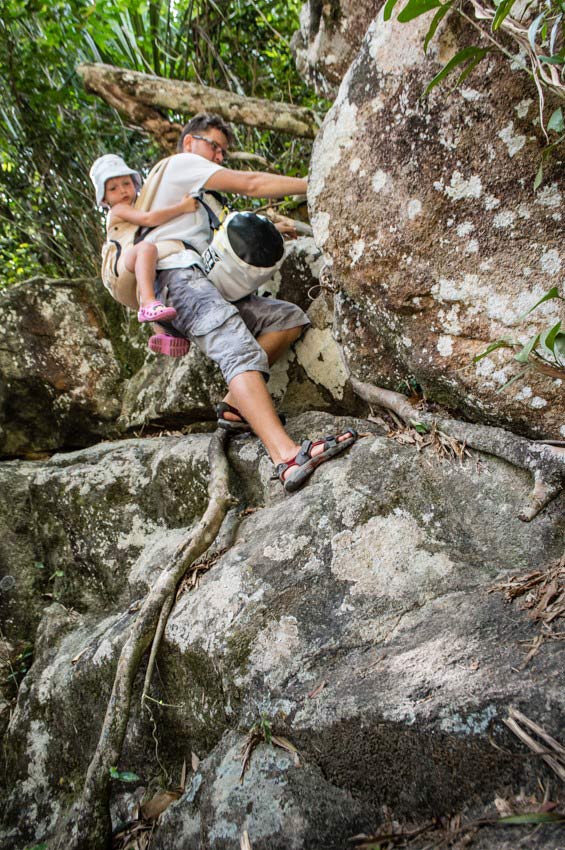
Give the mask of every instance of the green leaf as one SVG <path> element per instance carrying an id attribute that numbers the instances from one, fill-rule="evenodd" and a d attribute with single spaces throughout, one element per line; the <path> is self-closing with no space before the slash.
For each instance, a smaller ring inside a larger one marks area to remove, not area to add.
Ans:
<path id="1" fill-rule="evenodd" d="M 557 287 L 553 287 L 545 293 L 536 303 L 523 314 L 520 316 L 520 320 L 522 320 L 541 304 L 549 300 L 556 298 L 562 298 Z"/>
<path id="2" fill-rule="evenodd" d="M 542 182 L 543 178 L 543 159 L 542 159 L 538 168 L 534 182 L 533 187 L 534 191 L 537 191 Z"/>
<path id="3" fill-rule="evenodd" d="M 394 7 L 399 0 L 387 0 L 387 1 L 384 7 L 383 17 L 384 21 L 388 21 L 392 14 Z"/>
<path id="4" fill-rule="evenodd" d="M 557 362 L 561 365 L 565 365 L 565 333 L 561 331 L 556 335 L 554 341 L 553 352 Z"/>
<path id="5" fill-rule="evenodd" d="M 518 353 L 514 357 L 515 360 L 521 363 L 527 363 L 530 355 L 533 349 L 538 345 L 540 338 L 540 334 L 536 334 L 535 336 L 531 337 L 528 341 Z"/>
<path id="6" fill-rule="evenodd" d="M 455 88 L 461 84 L 470 74 L 478 64 L 483 58 L 483 54 L 472 59 L 471 61 L 461 74 L 458 79 Z"/>
<path id="7" fill-rule="evenodd" d="M 427 52 L 428 47 L 431 40 L 435 34 L 440 23 L 452 7 L 455 0 L 450 0 L 450 2 L 444 4 L 439 8 L 434 17 L 424 40 L 424 52 Z"/>
<path id="8" fill-rule="evenodd" d="M 556 65 L 564 64 L 564 60 L 562 56 L 557 55 L 555 56 L 539 56 L 538 59 L 543 62 L 547 64 L 551 64 Z"/>
<path id="9" fill-rule="evenodd" d="M 555 339 L 560 329 L 561 325 L 561 321 L 558 321 L 554 326 L 542 332 L 540 340 L 541 345 L 547 349 L 552 353 L 554 353 L 554 345 Z"/>
<path id="10" fill-rule="evenodd" d="M 553 823 L 558 823 L 565 822 L 565 814 L 554 812 L 534 812 L 507 816 L 498 819 L 497 824 L 530 824 Z"/>
<path id="11" fill-rule="evenodd" d="M 410 420 L 410 424 L 418 433 L 422 434 L 426 434 L 429 430 L 428 426 L 423 423 L 419 422 L 415 420 Z"/>
<path id="12" fill-rule="evenodd" d="M 497 395 L 501 393 L 510 386 L 517 381 L 522 378 L 525 373 L 533 367 L 529 364 L 517 374 L 496 391 Z"/>
<path id="13" fill-rule="evenodd" d="M 499 339 L 488 346 L 484 351 L 477 355 L 473 358 L 473 362 L 477 362 L 487 356 L 492 352 L 497 349 L 503 347 L 508 347 L 510 344 L 507 339 Z"/>
<path id="14" fill-rule="evenodd" d="M 468 62 L 474 61 L 477 57 L 482 58 L 490 50 L 487 48 L 481 48 L 474 46 L 470 46 L 459 51 L 430 82 L 422 95 L 425 96 L 449 74 L 459 65 Z"/>
<path id="15" fill-rule="evenodd" d="M 399 22 L 404 23 L 408 22 L 430 11 L 434 8 L 441 6 L 441 0 L 408 0 L 407 4 L 399 14 L 397 18 Z"/>
<path id="16" fill-rule="evenodd" d="M 116 767 L 110 767 L 109 770 L 110 777 L 113 779 L 124 782 L 128 783 L 140 781 L 140 777 L 133 772 L 127 771 L 120 772 Z"/>
<path id="17" fill-rule="evenodd" d="M 493 32 L 499 29 L 504 20 L 510 12 L 512 7 L 517 0 L 504 0 L 498 5 L 491 27 Z"/>
<path id="18" fill-rule="evenodd" d="M 560 107 L 552 113 L 552 114 L 547 124 L 547 129 L 552 130 L 558 133 L 562 133 L 565 129 L 565 123 L 562 108 Z"/>

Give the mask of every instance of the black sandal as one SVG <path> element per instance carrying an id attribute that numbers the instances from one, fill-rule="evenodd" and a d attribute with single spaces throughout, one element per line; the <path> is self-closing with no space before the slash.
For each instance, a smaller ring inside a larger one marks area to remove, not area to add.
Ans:
<path id="1" fill-rule="evenodd" d="M 215 407 L 218 427 L 228 431 L 243 433 L 249 432 L 252 430 L 250 425 L 236 408 L 225 402 L 220 402 Z M 239 417 L 239 421 L 231 420 L 225 418 L 225 413 L 229 413 Z M 277 414 L 282 425 L 286 424 L 286 418 L 284 414 Z"/>
<path id="2" fill-rule="evenodd" d="M 298 454 L 292 459 L 276 466 L 276 474 L 286 492 L 294 492 L 301 488 L 318 466 L 343 452 L 353 444 L 358 438 L 358 433 L 353 429 L 349 429 L 339 436 L 350 434 L 350 438 L 340 441 L 335 434 L 313 442 L 309 440 L 304 441 Z M 312 449 L 320 445 L 324 446 L 322 452 L 312 457 Z M 295 467 L 297 469 L 285 478 L 284 475 L 286 471 Z"/>

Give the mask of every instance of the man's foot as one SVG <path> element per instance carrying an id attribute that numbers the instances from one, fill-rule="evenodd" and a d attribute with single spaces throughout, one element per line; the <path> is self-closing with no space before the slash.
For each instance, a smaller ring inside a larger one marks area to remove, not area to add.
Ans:
<path id="1" fill-rule="evenodd" d="M 171 320 L 175 318 L 177 314 L 175 309 L 172 307 L 168 307 L 158 300 L 155 300 L 141 307 L 138 312 L 138 320 L 140 323 L 147 322 L 152 322 L 162 320 Z"/>
<path id="2" fill-rule="evenodd" d="M 226 402 L 221 402 L 215 406 L 218 427 L 228 431 L 241 433 L 250 432 L 252 429 L 249 423 L 244 418 L 239 410 Z M 284 414 L 278 414 L 281 424 L 285 425 L 286 419 Z"/>
<path id="3" fill-rule="evenodd" d="M 190 342 L 183 337 L 170 336 L 166 334 L 158 334 L 150 337 L 148 341 L 148 346 L 151 351 L 155 353 L 173 357 L 179 357 L 188 354 L 190 347 Z"/>
<path id="4" fill-rule="evenodd" d="M 349 429 L 341 435 L 332 435 L 313 442 L 309 440 L 304 441 L 298 454 L 293 458 L 276 466 L 276 473 L 284 488 L 288 492 L 293 492 L 301 488 L 318 466 L 343 452 L 357 440 L 359 434 L 353 429 Z"/>

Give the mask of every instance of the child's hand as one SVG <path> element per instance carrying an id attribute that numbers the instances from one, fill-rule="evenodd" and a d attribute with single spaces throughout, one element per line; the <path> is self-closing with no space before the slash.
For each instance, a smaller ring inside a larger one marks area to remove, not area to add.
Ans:
<path id="1" fill-rule="evenodd" d="M 181 202 L 182 207 L 184 212 L 187 213 L 195 212 L 197 208 L 198 204 L 198 199 L 194 198 L 187 194 L 185 194 Z"/>

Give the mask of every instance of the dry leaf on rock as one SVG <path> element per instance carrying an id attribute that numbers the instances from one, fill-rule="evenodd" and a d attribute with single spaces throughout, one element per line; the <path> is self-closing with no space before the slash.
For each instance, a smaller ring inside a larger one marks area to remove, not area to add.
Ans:
<path id="1" fill-rule="evenodd" d="M 171 803 L 179 799 L 180 795 L 178 792 L 170 791 L 159 791 L 146 803 L 142 805 L 141 810 L 142 817 L 146 820 L 156 820 L 160 815 L 164 811 L 168 808 Z"/>

